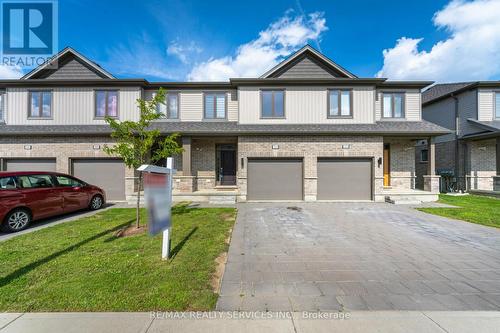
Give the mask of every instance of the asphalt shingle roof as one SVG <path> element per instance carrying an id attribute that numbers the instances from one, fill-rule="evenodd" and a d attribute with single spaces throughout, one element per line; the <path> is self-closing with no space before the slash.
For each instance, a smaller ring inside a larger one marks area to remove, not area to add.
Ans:
<path id="1" fill-rule="evenodd" d="M 256 134 L 293 134 L 297 135 L 346 134 L 369 135 L 377 134 L 388 135 L 437 135 L 450 133 L 447 129 L 425 120 L 421 121 L 381 121 L 371 124 L 302 124 L 252 125 L 240 124 L 236 122 L 219 121 L 209 122 L 155 122 L 151 128 L 159 129 L 163 134 L 177 132 L 183 134 L 202 135 L 233 135 Z M 108 125 L 0 125 L 0 136 L 21 135 L 66 135 L 70 136 L 77 135 L 109 135 L 111 131 Z"/>
<path id="2" fill-rule="evenodd" d="M 476 82 L 461 82 L 459 83 L 455 83 L 437 84 L 424 91 L 422 94 L 422 103 L 425 104 L 461 89 L 466 87 L 475 83 Z"/>

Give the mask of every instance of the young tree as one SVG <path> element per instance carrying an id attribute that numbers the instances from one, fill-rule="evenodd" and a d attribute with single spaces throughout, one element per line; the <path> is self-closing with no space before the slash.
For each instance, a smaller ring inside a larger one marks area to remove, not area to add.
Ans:
<path id="1" fill-rule="evenodd" d="M 154 163 L 180 153 L 184 150 L 178 145 L 178 138 L 179 134 L 175 133 L 164 138 L 160 139 L 161 134 L 159 130 L 149 128 L 152 122 L 164 116 L 157 111 L 158 104 L 165 103 L 165 91 L 161 88 L 151 101 L 147 101 L 143 99 L 138 99 L 137 102 L 140 112 L 140 117 L 138 121 L 120 121 L 106 116 L 105 120 L 110 126 L 112 130 L 111 137 L 115 139 L 116 143 L 111 146 L 104 145 L 103 151 L 109 155 L 117 156 L 122 158 L 126 166 L 135 170 L 140 166 L 144 164 Z M 140 216 L 139 212 L 142 183 L 142 174 L 139 172 L 139 176 L 136 180 L 137 194 L 136 219 L 136 227 L 139 228 L 140 224 Z"/>

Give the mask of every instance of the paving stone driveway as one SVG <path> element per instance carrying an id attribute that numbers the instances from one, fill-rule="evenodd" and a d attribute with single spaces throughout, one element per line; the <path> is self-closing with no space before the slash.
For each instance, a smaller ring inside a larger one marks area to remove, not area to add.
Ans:
<path id="1" fill-rule="evenodd" d="M 268 204 L 246 203 L 238 206 L 238 216 L 232 238 L 220 295 L 217 305 L 218 310 L 320 311 L 335 310 L 500 310 L 500 230 L 425 214 L 407 207 L 378 203 L 306 203 L 292 204 L 278 203 Z"/>

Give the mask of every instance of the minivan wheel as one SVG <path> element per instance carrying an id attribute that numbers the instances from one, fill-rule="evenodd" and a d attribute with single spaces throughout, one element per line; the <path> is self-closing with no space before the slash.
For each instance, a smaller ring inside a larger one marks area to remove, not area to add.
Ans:
<path id="1" fill-rule="evenodd" d="M 97 210 L 101 208 L 102 208 L 103 204 L 103 198 L 99 195 L 94 195 L 96 196 L 92 197 L 90 204 L 90 209 L 93 210 Z"/>
<path id="2" fill-rule="evenodd" d="M 25 209 L 19 208 L 21 209 L 16 209 L 10 212 L 6 217 L 2 227 L 3 230 L 9 232 L 17 232 L 22 230 L 26 228 L 31 222 L 31 215 L 29 211 Z"/>

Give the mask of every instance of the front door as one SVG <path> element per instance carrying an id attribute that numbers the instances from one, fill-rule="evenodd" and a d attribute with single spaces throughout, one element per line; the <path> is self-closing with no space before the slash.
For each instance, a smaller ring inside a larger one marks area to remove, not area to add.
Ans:
<path id="1" fill-rule="evenodd" d="M 236 149 L 235 145 L 224 144 L 226 145 L 217 145 L 217 181 L 218 185 L 228 186 L 232 185 L 236 185 Z"/>
<path id="2" fill-rule="evenodd" d="M 384 184 L 385 188 L 390 186 L 390 148 L 389 144 L 385 144 L 384 146 L 383 157 L 383 166 L 384 180 Z"/>

